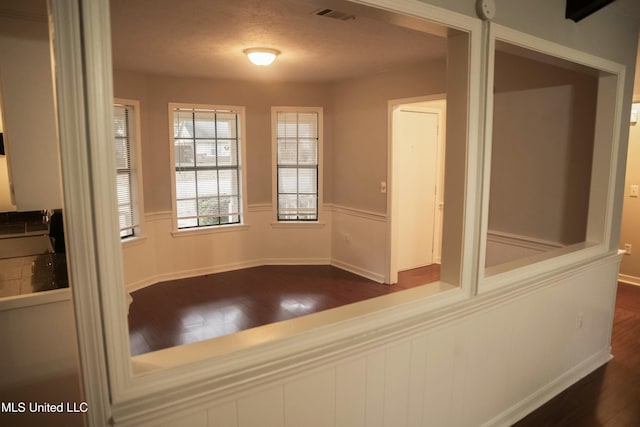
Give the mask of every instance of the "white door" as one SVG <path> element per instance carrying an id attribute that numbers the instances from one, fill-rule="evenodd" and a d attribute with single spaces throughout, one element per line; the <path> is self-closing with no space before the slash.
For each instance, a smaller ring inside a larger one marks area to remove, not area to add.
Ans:
<path id="1" fill-rule="evenodd" d="M 397 222 L 398 226 L 397 253 L 397 270 L 401 271 L 432 264 L 434 260 L 434 227 L 436 198 L 435 194 L 437 179 L 438 125 L 439 119 L 438 114 L 409 107 L 399 107 L 394 124 L 397 131 L 397 161 L 398 169 L 394 189 L 398 194 Z"/>

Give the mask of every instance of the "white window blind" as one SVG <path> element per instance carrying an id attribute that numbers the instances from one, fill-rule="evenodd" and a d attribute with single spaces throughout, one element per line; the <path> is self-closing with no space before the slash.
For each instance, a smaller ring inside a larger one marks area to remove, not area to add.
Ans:
<path id="1" fill-rule="evenodd" d="M 133 107 L 128 105 L 122 105 L 116 104 L 114 107 L 114 141 L 116 161 L 116 187 L 118 210 L 119 225 L 121 238 L 127 238 L 135 235 L 135 231 L 138 226 L 137 216 L 134 193 L 135 193 L 136 172 L 135 167 L 135 145 L 133 139 Z"/>
<path id="2" fill-rule="evenodd" d="M 277 112 L 276 125 L 277 157 L 277 221 L 318 221 L 318 112 L 295 112 L 285 111 Z"/>
<path id="3" fill-rule="evenodd" d="M 241 223 L 240 169 L 239 150 L 239 115 L 238 111 L 222 110 L 212 110 L 189 108 L 174 108 L 173 112 L 176 210 L 177 214 L 177 225 L 178 229 Z"/>

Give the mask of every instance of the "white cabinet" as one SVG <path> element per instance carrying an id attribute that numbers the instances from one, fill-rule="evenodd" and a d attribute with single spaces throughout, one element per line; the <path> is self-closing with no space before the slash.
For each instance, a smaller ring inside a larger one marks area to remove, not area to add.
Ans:
<path id="1" fill-rule="evenodd" d="M 0 17 L 0 94 L 2 98 L 4 137 L 7 154 L 10 184 L 13 188 L 14 202 L 18 211 L 62 208 L 61 174 L 56 133 L 56 120 L 54 106 L 52 70 L 49 46 L 47 22 Z"/>

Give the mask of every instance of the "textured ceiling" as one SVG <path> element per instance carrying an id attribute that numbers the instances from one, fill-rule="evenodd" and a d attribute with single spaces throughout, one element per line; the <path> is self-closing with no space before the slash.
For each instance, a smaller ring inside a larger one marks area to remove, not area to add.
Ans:
<path id="1" fill-rule="evenodd" d="M 289 81 L 335 81 L 366 74 L 372 74 L 399 67 L 444 57 L 446 53 L 446 29 L 421 22 L 413 18 L 401 17 L 355 4 L 325 0 L 111 0 L 112 40 L 114 68 L 151 73 L 203 77 Z M 283 52 L 271 67 L 257 67 L 248 62 L 242 51 L 252 47 L 271 47 Z M 355 14 L 355 19 L 345 21 L 313 15 L 313 12 L 327 7 Z M 421 27 L 432 34 L 412 29 Z M 390 20 L 402 25 L 392 25 L 384 21 Z"/>

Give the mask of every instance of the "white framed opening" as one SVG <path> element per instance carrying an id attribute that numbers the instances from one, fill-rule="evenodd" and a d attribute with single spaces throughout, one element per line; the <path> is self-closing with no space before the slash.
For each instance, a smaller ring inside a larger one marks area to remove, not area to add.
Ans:
<path id="1" fill-rule="evenodd" d="M 268 372 L 277 364 L 290 364 L 302 357 L 309 357 L 320 348 L 338 352 L 343 345 L 354 338 L 368 339 L 371 331 L 395 332 L 384 329 L 390 317 L 397 321 L 467 298 L 468 290 L 441 284 L 390 298 L 386 297 L 343 310 L 340 316 L 325 313 L 231 336 L 226 339 L 201 342 L 142 358 L 130 359 L 127 342 L 126 303 L 122 274 L 121 246 L 113 219 L 115 170 L 109 144 L 113 90 L 109 48 L 109 7 L 106 1 L 87 1 L 80 6 L 73 3 L 53 3 L 53 21 L 58 37 L 55 42 L 58 67 L 59 105 L 64 162 L 67 166 L 64 178 L 65 190 L 79 196 L 67 205 L 73 225 L 72 244 L 81 241 L 74 253 L 74 277 L 87 285 L 73 295 L 77 311 L 83 368 L 86 378 L 87 399 L 94 409 L 91 414 L 95 424 L 100 424 L 110 414 L 118 421 L 134 414 L 143 406 L 164 404 L 169 399 L 198 392 L 212 393 L 231 384 L 240 384 L 247 375 L 258 377 Z M 470 220 L 474 215 L 463 208 L 475 194 L 477 161 L 475 148 L 467 150 L 468 141 L 478 130 L 478 114 L 472 106 L 479 96 L 479 73 L 474 72 L 480 64 L 480 22 L 475 19 L 419 2 L 402 1 L 394 4 L 392 10 L 454 28 L 464 34 L 463 47 L 459 50 L 461 87 L 465 101 L 460 103 L 466 126 L 461 126 L 459 161 L 471 163 L 472 172 L 460 177 L 459 218 L 471 228 Z M 473 255 L 473 249 L 464 235 L 458 233 L 455 247 L 455 275 L 469 277 L 473 275 L 463 260 Z M 367 5 L 388 10 L 389 6 L 384 1 L 372 0 Z M 91 54 L 82 57 L 83 47 Z M 80 21 L 93 23 L 85 26 L 80 26 Z M 368 318 L 367 322 L 357 321 L 364 316 Z M 170 397 L 162 392 L 172 389 Z"/>
<path id="2" fill-rule="evenodd" d="M 624 66 L 491 23 L 490 34 L 490 54 L 487 91 L 483 212 L 482 221 L 482 247 L 480 253 L 480 293 L 495 289 L 508 282 L 525 282 L 572 263 L 584 262 L 593 257 L 614 251 L 610 233 L 616 172 L 615 159 L 617 155 L 625 71 Z M 529 176 L 518 165 L 517 156 L 527 151 L 550 154 L 549 162 L 535 162 L 530 155 L 526 157 Z M 498 75 L 506 76 L 505 67 L 514 67 L 510 75 L 529 72 L 539 75 L 527 77 L 524 85 L 510 78 L 497 81 Z M 508 177 L 515 186 L 524 177 L 518 191 L 527 198 L 518 202 L 518 196 L 502 185 Z M 501 197 L 517 208 L 498 208 L 496 202 Z M 541 144 L 533 144 L 533 139 L 539 132 L 544 140 Z M 518 150 L 510 157 L 506 157 L 506 150 Z M 498 168 L 513 167 L 511 172 Z M 537 128 L 526 128 L 536 122 Z M 572 174 L 576 166 L 582 170 Z"/>
<path id="3" fill-rule="evenodd" d="M 448 237 L 460 242 L 454 254 L 458 265 L 453 273 L 463 288 L 454 298 L 448 292 L 430 296 L 423 290 L 402 295 L 413 300 L 386 297 L 360 306 L 358 312 L 342 312 L 347 316 L 340 319 L 315 317 L 236 335 L 214 342 L 205 342 L 161 352 L 160 358 L 148 357 L 132 361 L 128 352 L 124 294 L 116 229 L 112 219 L 114 171 L 112 165 L 104 165 L 103 160 L 107 155 L 112 89 L 109 47 L 108 5 L 103 1 L 84 1 L 82 5 L 83 20 L 92 24 L 84 26 L 84 44 L 87 53 L 86 76 L 82 70 L 79 6 L 54 2 L 53 20 L 56 26 L 59 73 L 56 78 L 65 91 L 60 93 L 61 127 L 65 165 L 65 191 L 79 196 L 68 202 L 69 214 L 73 224 L 71 240 L 78 245 L 73 255 L 74 278 L 86 284 L 73 292 L 77 314 L 87 398 L 92 409 L 90 416 L 97 426 L 113 415 L 117 422 L 143 412 L 184 399 L 199 399 L 194 405 L 221 390 L 233 394 L 232 387 L 252 378 L 277 380 L 279 371 L 300 365 L 320 354 L 336 354 L 377 334 L 401 333 L 399 329 L 410 316 L 428 313 L 434 309 L 466 298 L 475 284 L 479 270 L 467 266 L 477 264 L 479 234 L 474 221 L 482 194 L 481 142 L 477 140 L 479 131 L 480 57 L 480 24 L 478 20 L 447 12 L 422 3 L 398 1 L 393 6 L 397 11 L 436 20 L 471 32 L 466 59 L 470 64 L 469 86 L 459 89 L 469 93 L 469 105 L 464 109 L 467 125 L 461 132 L 473 140 L 462 145 L 466 154 L 457 158 L 470 164 L 457 188 L 465 196 L 456 202 L 471 208 L 458 210 L 463 228 Z M 571 259 L 564 259 L 556 265 L 573 265 L 612 250 L 606 234 L 610 228 L 611 181 L 591 192 L 595 204 L 605 201 L 606 215 L 593 217 L 588 234 L 601 243 L 595 252 L 581 252 Z M 612 156 L 596 156 L 595 172 L 610 174 L 616 145 L 601 147 Z M 618 72 L 613 80 L 603 76 L 603 84 L 614 91 L 603 90 L 603 96 L 616 96 L 624 71 Z M 602 133 L 617 136 L 614 126 L 601 126 Z M 375 0 L 366 3 L 388 9 L 387 1 Z M 397 328 L 391 331 L 385 330 L 390 320 Z M 87 83 L 86 112 L 83 83 Z M 357 317 L 368 319 L 358 322 L 352 320 Z"/>
<path id="4" fill-rule="evenodd" d="M 444 199 L 444 164 L 446 132 L 446 105 L 445 94 L 426 97 L 405 99 L 389 101 L 390 132 L 389 147 L 389 178 L 387 187 L 389 208 L 388 230 L 390 250 L 387 283 L 392 284 L 398 282 L 398 272 L 441 263 L 442 230 Z"/>

